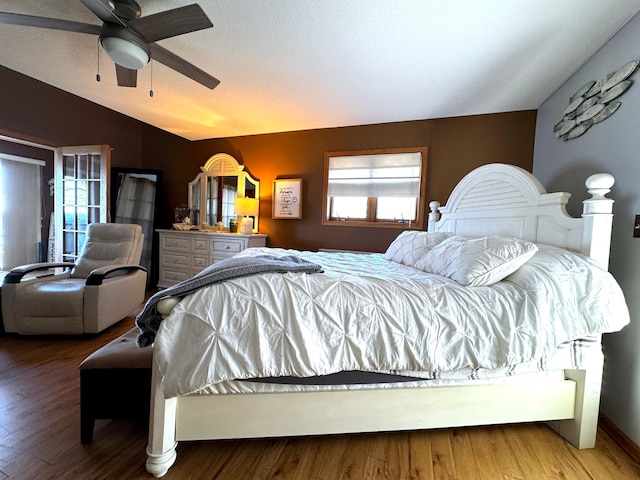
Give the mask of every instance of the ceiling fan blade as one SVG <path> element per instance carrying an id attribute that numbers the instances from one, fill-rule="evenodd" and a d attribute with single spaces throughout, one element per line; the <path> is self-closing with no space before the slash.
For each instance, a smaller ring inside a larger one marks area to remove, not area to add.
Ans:
<path id="1" fill-rule="evenodd" d="M 201 7 L 197 4 L 189 5 L 132 20 L 129 24 L 142 34 L 149 43 L 168 38 L 196 31 L 213 27 L 213 25 Z"/>
<path id="2" fill-rule="evenodd" d="M 83 33 L 99 35 L 101 27 L 97 25 L 86 24 L 84 23 L 66 20 L 35 16 L 4 12 L 0 12 L 0 23 L 17 25 L 62 30 Z"/>
<path id="3" fill-rule="evenodd" d="M 118 86 L 125 87 L 137 87 L 137 70 L 129 69 L 125 67 L 115 64 L 117 81 Z"/>
<path id="4" fill-rule="evenodd" d="M 95 14 L 98 18 L 104 22 L 115 23 L 119 24 L 126 27 L 128 25 L 115 14 L 111 8 L 100 0 L 80 0 L 85 6 Z"/>
<path id="5" fill-rule="evenodd" d="M 219 80 L 178 56 L 165 49 L 156 44 L 150 44 L 151 58 L 186 76 L 199 83 L 211 89 L 215 88 L 220 82 Z"/>

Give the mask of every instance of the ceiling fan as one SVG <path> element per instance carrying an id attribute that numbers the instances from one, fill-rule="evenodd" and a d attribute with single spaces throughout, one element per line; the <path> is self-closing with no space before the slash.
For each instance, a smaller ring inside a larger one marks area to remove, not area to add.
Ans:
<path id="1" fill-rule="evenodd" d="M 213 27 L 212 23 L 198 4 L 193 4 L 146 16 L 141 16 L 141 9 L 135 0 L 109 0 L 108 5 L 102 0 L 79 0 L 103 22 L 102 26 L 67 20 L 4 12 L 0 12 L 0 23 L 46 28 L 98 35 L 101 46 L 115 63 L 118 86 L 135 87 L 137 80 L 137 71 L 153 59 L 211 89 L 215 88 L 221 81 L 154 42 L 187 33 Z"/>

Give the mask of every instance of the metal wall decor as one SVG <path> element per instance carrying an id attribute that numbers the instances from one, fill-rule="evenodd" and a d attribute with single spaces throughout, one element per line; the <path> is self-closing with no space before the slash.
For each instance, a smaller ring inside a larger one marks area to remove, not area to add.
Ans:
<path id="1" fill-rule="evenodd" d="M 616 112 L 621 105 L 620 101 L 616 99 L 626 92 L 634 82 L 628 78 L 639 68 L 640 60 L 634 60 L 598 81 L 591 81 L 585 84 L 570 97 L 569 104 L 563 112 L 563 117 L 554 127 L 554 132 L 557 138 L 566 141 L 576 138 L 582 135 L 594 125 L 608 118 Z"/>

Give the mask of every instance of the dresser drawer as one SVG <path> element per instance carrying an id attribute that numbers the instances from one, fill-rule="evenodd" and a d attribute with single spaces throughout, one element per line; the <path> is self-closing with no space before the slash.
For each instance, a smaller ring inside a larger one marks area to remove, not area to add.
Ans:
<path id="1" fill-rule="evenodd" d="M 180 253 L 176 253 L 168 251 L 161 251 L 161 264 L 167 266 L 173 266 L 188 267 L 190 264 L 190 255 L 187 253 L 184 254 Z"/>
<path id="2" fill-rule="evenodd" d="M 232 255 L 241 251 L 245 248 L 245 242 L 241 239 L 236 240 L 230 239 L 216 239 L 212 241 L 212 252 L 214 255 L 223 254 L 228 254 Z"/>
<path id="3" fill-rule="evenodd" d="M 209 250 L 209 239 L 201 237 L 194 237 L 192 240 L 192 251 L 195 253 L 203 253 L 208 254 Z"/>
<path id="4" fill-rule="evenodd" d="M 201 270 L 205 268 L 210 265 L 210 258 L 208 255 L 204 256 L 200 255 L 193 255 L 192 258 L 191 266 L 197 269 Z"/>
<path id="5" fill-rule="evenodd" d="M 187 271 L 180 271 L 164 268 L 160 270 L 160 277 L 158 283 L 160 285 L 169 286 L 185 280 L 191 277 L 190 273 Z"/>
<path id="6" fill-rule="evenodd" d="M 161 247 L 162 250 L 167 250 L 185 252 L 190 252 L 190 239 L 187 235 L 179 236 L 168 235 L 164 235 L 160 237 L 162 238 Z"/>

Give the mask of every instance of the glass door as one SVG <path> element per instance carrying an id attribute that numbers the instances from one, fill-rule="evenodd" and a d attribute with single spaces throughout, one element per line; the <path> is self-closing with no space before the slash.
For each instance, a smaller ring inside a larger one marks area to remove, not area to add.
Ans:
<path id="1" fill-rule="evenodd" d="M 108 145 L 98 145 L 94 146 L 64 147 L 56 150 L 55 163 L 55 261 L 75 262 L 84 244 L 86 228 L 91 223 L 108 221 L 108 175 L 110 159 L 110 149 Z"/>

